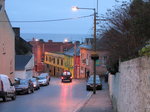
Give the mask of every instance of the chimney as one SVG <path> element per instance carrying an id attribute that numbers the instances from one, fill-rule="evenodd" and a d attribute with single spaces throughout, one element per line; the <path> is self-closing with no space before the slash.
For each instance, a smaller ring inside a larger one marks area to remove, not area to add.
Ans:
<path id="1" fill-rule="evenodd" d="M 18 27 L 13 27 L 13 29 L 15 33 L 15 37 L 20 38 L 20 28 Z"/>
<path id="2" fill-rule="evenodd" d="M 48 43 L 52 43 L 53 41 L 52 40 L 48 40 Z"/>
<path id="3" fill-rule="evenodd" d="M 0 10 L 3 6 L 5 9 L 5 0 L 0 0 Z"/>

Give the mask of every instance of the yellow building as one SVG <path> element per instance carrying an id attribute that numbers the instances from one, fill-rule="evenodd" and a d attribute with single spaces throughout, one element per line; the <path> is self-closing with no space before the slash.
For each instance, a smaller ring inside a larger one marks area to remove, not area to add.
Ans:
<path id="1" fill-rule="evenodd" d="M 72 75 L 73 79 L 74 77 L 74 57 L 72 56 L 64 55 L 65 59 L 64 64 L 64 69 L 70 71 Z"/>
<path id="2" fill-rule="evenodd" d="M 45 52 L 45 54 L 44 63 L 47 64 L 47 68 L 49 69 L 51 75 L 54 76 L 60 76 L 62 72 L 63 72 L 65 67 L 64 66 L 64 55 L 61 53 L 55 53 Z"/>
<path id="3" fill-rule="evenodd" d="M 73 56 L 69 56 L 65 55 L 62 53 L 55 53 L 45 52 L 45 54 L 44 63 L 47 64 L 47 68 L 49 69 L 51 75 L 54 76 L 61 76 L 62 72 L 65 70 L 67 70 L 71 72 L 72 73 L 72 77 L 74 77 L 74 68 L 73 70 L 74 66 L 74 61 Z"/>

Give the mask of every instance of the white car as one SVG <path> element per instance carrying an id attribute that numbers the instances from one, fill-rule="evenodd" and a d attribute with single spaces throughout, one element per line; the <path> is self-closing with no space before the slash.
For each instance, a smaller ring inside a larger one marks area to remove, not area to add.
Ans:
<path id="1" fill-rule="evenodd" d="M 0 74 L 0 97 L 1 99 L 2 97 L 3 101 L 7 101 L 7 98 L 12 98 L 12 100 L 15 100 L 16 98 L 16 93 L 15 88 L 12 83 L 8 76 L 4 75 L 5 74 Z"/>

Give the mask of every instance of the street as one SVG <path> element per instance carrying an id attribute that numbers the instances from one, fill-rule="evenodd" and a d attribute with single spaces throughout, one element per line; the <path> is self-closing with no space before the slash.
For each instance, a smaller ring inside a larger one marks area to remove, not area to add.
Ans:
<path id="1" fill-rule="evenodd" d="M 36 91 L 32 94 L 21 95 L 17 95 L 17 97 L 15 101 L 2 102 L 1 98 L 0 101 L 0 112 L 40 112 L 75 112 L 78 108 L 82 107 L 81 106 L 88 98 L 92 93 L 93 92 L 90 92 L 86 91 L 86 81 L 84 80 L 79 80 L 75 79 L 71 82 L 73 83 L 61 83 L 61 82 L 60 78 L 51 78 L 50 85 L 48 86 L 41 87 L 40 90 Z"/>

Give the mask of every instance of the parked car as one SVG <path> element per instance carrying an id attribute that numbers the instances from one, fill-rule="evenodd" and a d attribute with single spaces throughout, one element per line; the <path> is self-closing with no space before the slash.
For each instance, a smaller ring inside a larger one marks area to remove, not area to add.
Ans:
<path id="1" fill-rule="evenodd" d="M 19 94 L 20 93 L 25 94 L 25 93 L 29 94 L 34 92 L 34 89 L 32 81 L 29 79 L 21 79 L 15 83 L 16 93 Z"/>
<path id="2" fill-rule="evenodd" d="M 40 85 L 41 86 L 45 86 L 49 85 L 49 78 L 44 77 L 46 76 L 41 76 L 41 75 L 37 77 L 38 81 Z"/>
<path id="3" fill-rule="evenodd" d="M 94 75 L 91 75 L 88 79 L 87 83 L 86 84 L 86 89 L 89 90 L 93 90 L 94 84 Z M 97 75 L 96 74 L 96 78 L 95 85 L 97 90 L 101 90 L 102 88 L 102 84 L 99 76 Z"/>
<path id="4" fill-rule="evenodd" d="M 3 101 L 7 101 L 7 98 L 12 98 L 12 100 L 15 100 L 16 99 L 15 88 L 12 83 L 8 76 L 4 75 L 5 74 L 0 74 L 0 98 L 4 99 L 3 100 Z"/>
<path id="5" fill-rule="evenodd" d="M 109 72 L 108 71 L 104 74 L 105 80 L 105 82 L 108 82 Z"/>
<path id="6" fill-rule="evenodd" d="M 51 78 L 49 74 L 47 73 L 41 73 L 40 76 L 44 77 L 48 80 L 50 81 Z"/>
<path id="7" fill-rule="evenodd" d="M 33 84 L 34 89 L 36 90 L 40 89 L 40 86 L 38 81 L 37 78 L 31 78 L 31 80 Z"/>
<path id="8" fill-rule="evenodd" d="M 72 76 L 71 72 L 67 71 L 64 71 L 61 75 L 61 80 L 62 82 L 67 81 L 72 82 Z"/>

